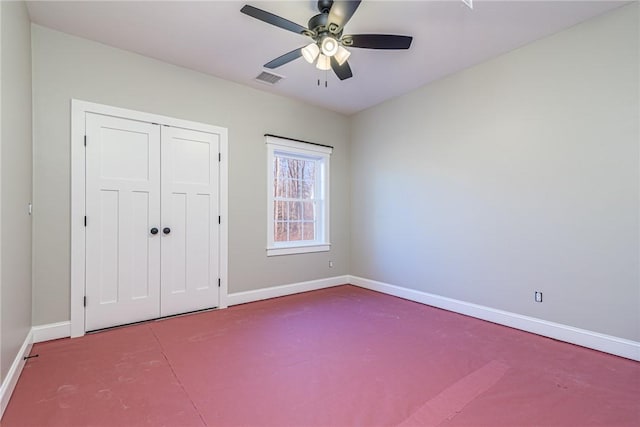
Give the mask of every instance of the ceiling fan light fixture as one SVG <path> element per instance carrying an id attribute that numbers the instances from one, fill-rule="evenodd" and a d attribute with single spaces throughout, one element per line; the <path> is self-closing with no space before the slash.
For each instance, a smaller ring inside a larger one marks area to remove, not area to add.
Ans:
<path id="1" fill-rule="evenodd" d="M 325 70 L 323 71 L 330 70 L 331 68 L 331 62 L 330 57 L 327 56 L 323 54 L 319 54 L 316 66 L 319 70 Z"/>
<path id="2" fill-rule="evenodd" d="M 338 50 L 339 46 L 338 41 L 332 37 L 326 35 L 321 42 L 321 48 L 322 52 L 325 56 L 330 57 L 336 54 Z"/>
<path id="3" fill-rule="evenodd" d="M 335 55 L 334 56 L 339 65 L 343 65 L 347 60 L 350 56 L 351 54 L 348 50 L 341 46 L 339 46 L 337 51 Z"/>
<path id="4" fill-rule="evenodd" d="M 391 50 L 404 50 L 409 49 L 413 38 L 409 36 L 392 34 L 353 34 L 343 35 L 343 30 L 345 26 L 359 7 L 361 0 L 346 1 L 324 0 L 318 0 L 318 9 L 320 13 L 310 18 L 307 24 L 308 28 L 267 11 L 246 4 L 241 8 L 240 12 L 251 17 L 277 27 L 312 39 L 313 42 L 301 48 L 297 48 L 265 64 L 264 68 L 273 69 L 289 63 L 303 56 L 308 63 L 315 64 L 318 69 L 325 71 L 332 70 L 341 81 L 354 77 L 348 62 L 351 53 L 346 49 L 353 47 L 357 48 Z M 473 0 L 465 0 L 470 6 Z"/>
<path id="5" fill-rule="evenodd" d="M 302 54 L 304 58 L 308 63 L 312 64 L 318 56 L 320 51 L 320 50 L 316 43 L 314 42 L 301 49 Z"/>

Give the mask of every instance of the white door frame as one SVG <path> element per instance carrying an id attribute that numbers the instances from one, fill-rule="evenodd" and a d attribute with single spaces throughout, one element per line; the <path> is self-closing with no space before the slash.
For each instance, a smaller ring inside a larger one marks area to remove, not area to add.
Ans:
<path id="1" fill-rule="evenodd" d="M 219 241 L 219 272 L 221 281 L 219 295 L 219 308 L 226 308 L 228 296 L 228 132 L 226 128 L 158 115 L 72 99 L 71 106 L 71 244 L 70 306 L 71 338 L 85 335 L 85 309 L 84 305 L 85 289 L 85 228 L 84 224 L 85 208 L 85 153 L 84 146 L 86 113 L 93 113 L 158 124 L 213 133 L 220 135 L 219 200 L 219 210 L 221 218 Z"/>

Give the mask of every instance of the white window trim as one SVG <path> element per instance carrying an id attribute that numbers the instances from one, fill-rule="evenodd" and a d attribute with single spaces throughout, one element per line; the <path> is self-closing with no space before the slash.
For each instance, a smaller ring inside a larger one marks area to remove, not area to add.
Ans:
<path id="1" fill-rule="evenodd" d="M 329 251 L 331 246 L 330 239 L 330 155 L 333 149 L 330 147 L 301 142 L 268 135 L 266 136 L 267 154 L 267 244 L 266 252 L 267 256 L 275 256 Z M 275 153 L 279 151 L 314 158 L 322 158 L 324 166 L 323 171 L 323 202 L 321 207 L 322 211 L 319 215 L 323 221 L 320 238 L 313 242 L 306 241 L 294 242 L 274 242 L 274 216 L 273 207 L 274 203 L 273 186 L 273 166 Z"/>

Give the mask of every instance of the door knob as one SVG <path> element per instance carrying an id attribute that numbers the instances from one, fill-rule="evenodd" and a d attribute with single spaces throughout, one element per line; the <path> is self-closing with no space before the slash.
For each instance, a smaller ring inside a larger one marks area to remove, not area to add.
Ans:
<path id="1" fill-rule="evenodd" d="M 158 233 L 158 229 L 154 227 L 155 228 L 151 228 L 150 232 L 152 235 L 156 235 Z"/>
<path id="2" fill-rule="evenodd" d="M 166 228 L 163 228 L 163 233 L 165 234 L 169 234 L 171 231 L 172 230 L 168 227 L 164 227 Z"/>

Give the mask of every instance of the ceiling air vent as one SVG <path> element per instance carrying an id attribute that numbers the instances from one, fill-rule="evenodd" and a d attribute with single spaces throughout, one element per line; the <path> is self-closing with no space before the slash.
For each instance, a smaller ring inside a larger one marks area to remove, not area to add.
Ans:
<path id="1" fill-rule="evenodd" d="M 257 81 L 266 84 L 273 85 L 279 82 L 284 77 L 279 75 L 274 74 L 269 72 L 263 71 L 254 79 Z"/>

